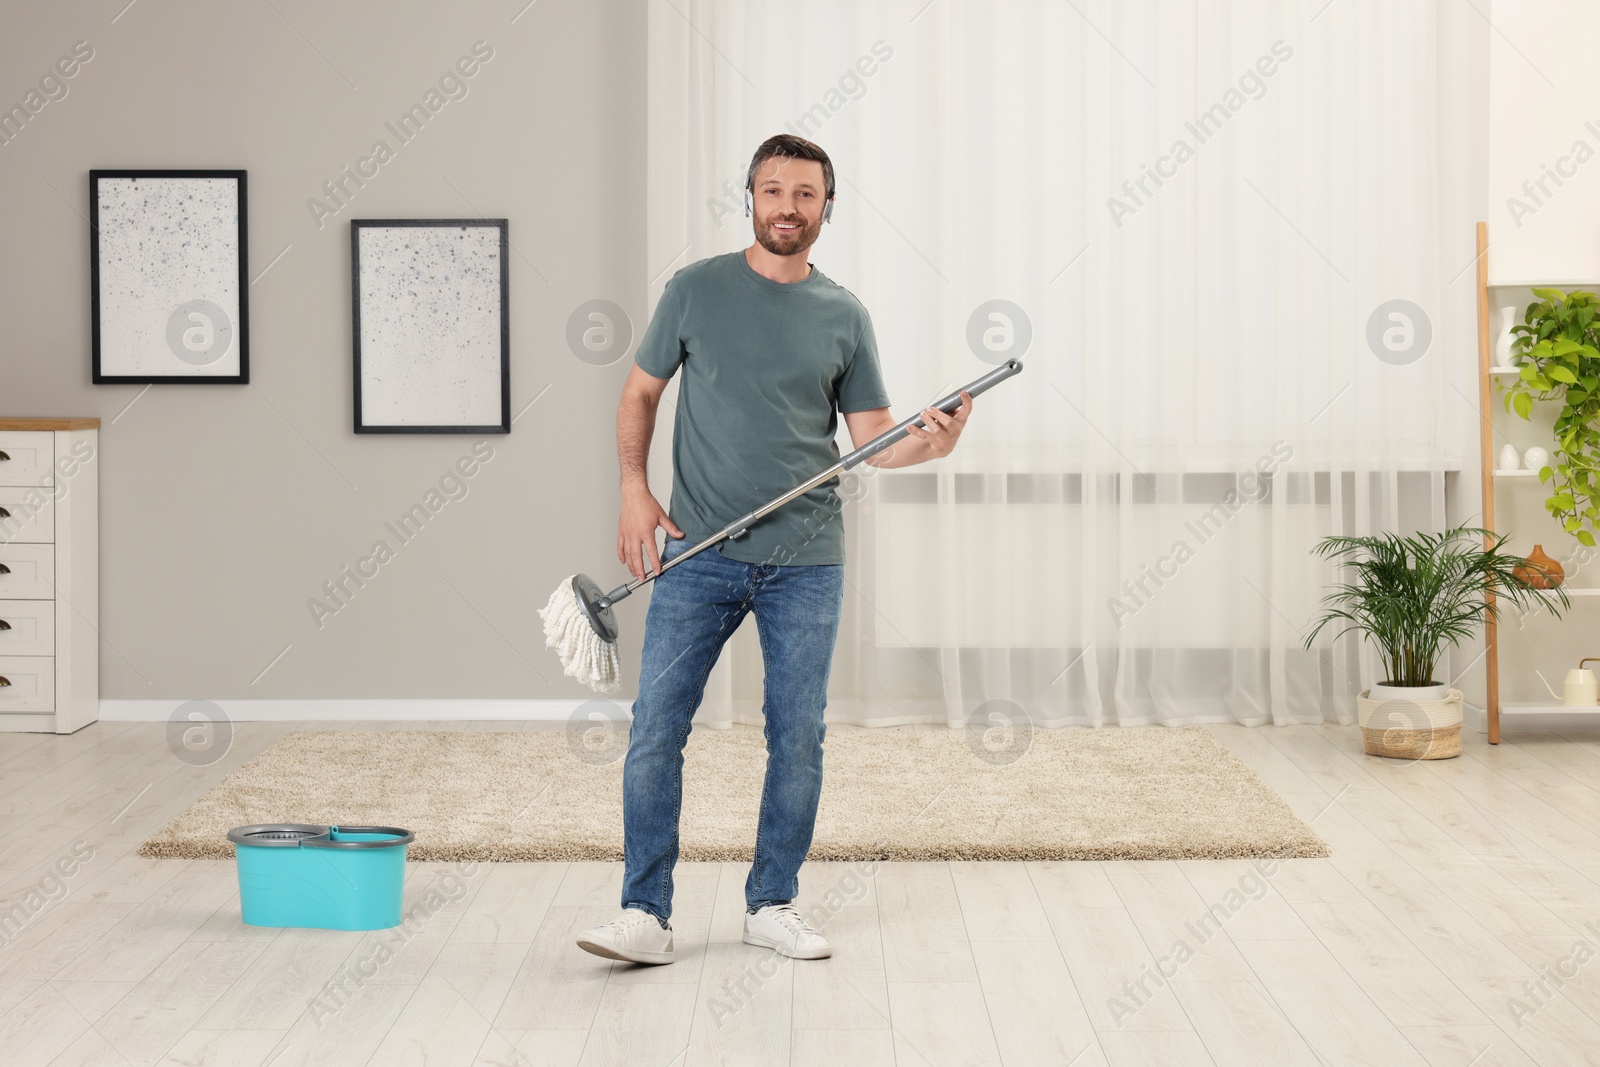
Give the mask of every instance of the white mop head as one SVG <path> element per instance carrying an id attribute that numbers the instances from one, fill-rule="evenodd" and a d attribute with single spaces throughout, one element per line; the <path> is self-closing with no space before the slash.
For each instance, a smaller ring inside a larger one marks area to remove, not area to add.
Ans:
<path id="1" fill-rule="evenodd" d="M 614 691 L 620 688 L 620 664 L 615 644 L 604 640 L 595 631 L 579 604 L 572 586 L 573 576 L 568 576 L 555 590 L 539 614 L 543 621 L 547 648 L 555 649 L 567 675 L 573 677 L 598 692 Z"/>

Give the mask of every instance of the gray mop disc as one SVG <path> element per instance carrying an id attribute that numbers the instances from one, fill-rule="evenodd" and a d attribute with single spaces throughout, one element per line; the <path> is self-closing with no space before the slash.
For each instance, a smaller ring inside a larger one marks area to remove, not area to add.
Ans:
<path id="1" fill-rule="evenodd" d="M 573 577 L 573 590 L 581 609 L 589 620 L 596 633 L 609 643 L 615 643 L 618 635 L 618 629 L 614 614 L 610 606 L 598 607 L 599 602 L 605 594 L 595 581 L 581 573 Z"/>

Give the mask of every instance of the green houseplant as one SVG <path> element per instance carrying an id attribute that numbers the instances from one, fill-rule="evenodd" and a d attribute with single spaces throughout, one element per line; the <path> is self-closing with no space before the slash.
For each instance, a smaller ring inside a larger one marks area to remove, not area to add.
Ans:
<path id="1" fill-rule="evenodd" d="M 1384 680 L 1358 696 L 1357 702 L 1364 752 L 1370 755 L 1416 760 L 1459 757 L 1463 694 L 1433 677 L 1440 652 L 1470 637 L 1481 623 L 1498 616 L 1500 604 L 1490 591 L 1524 611 L 1537 604 L 1557 614 L 1571 603 L 1567 593 L 1557 585 L 1550 600 L 1530 582 L 1546 578 L 1539 566 L 1502 550 L 1506 536 L 1463 525 L 1438 533 L 1327 537 L 1313 551 L 1347 568 L 1351 580 L 1337 587 L 1323 599 L 1323 610 L 1306 639 L 1307 649 L 1328 624 L 1345 623 L 1339 634 L 1357 630 L 1375 645 L 1384 663 Z"/>
<path id="2" fill-rule="evenodd" d="M 1600 519 L 1600 320 L 1600 297 L 1588 292 L 1540 288 L 1531 290 L 1537 300 L 1527 306 L 1523 323 L 1512 326 L 1514 354 L 1524 357 L 1518 378 L 1506 389 L 1505 408 L 1528 420 L 1535 400 L 1561 400 L 1563 407 L 1553 423 L 1558 452 L 1552 463 L 1539 469 L 1540 480 L 1554 489 L 1545 506 L 1569 534 L 1586 546 L 1594 547 Z"/>

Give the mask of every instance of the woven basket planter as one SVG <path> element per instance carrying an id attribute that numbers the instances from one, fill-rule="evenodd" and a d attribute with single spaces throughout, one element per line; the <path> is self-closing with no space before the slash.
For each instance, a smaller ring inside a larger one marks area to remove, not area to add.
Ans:
<path id="1" fill-rule="evenodd" d="M 1452 758 L 1460 755 L 1463 694 L 1452 687 L 1442 700 L 1393 699 L 1374 701 L 1363 691 L 1358 697 L 1358 715 L 1366 754 L 1407 760 Z"/>

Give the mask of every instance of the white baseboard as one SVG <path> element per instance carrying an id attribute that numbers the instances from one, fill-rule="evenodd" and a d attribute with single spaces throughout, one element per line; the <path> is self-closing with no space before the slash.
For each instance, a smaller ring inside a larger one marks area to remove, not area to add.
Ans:
<path id="1" fill-rule="evenodd" d="M 211 701 L 230 721 L 424 721 L 431 720 L 456 721 L 565 721 L 590 700 L 403 699 L 222 699 Z M 107 721 L 167 721 L 185 701 L 171 700 L 100 700 L 99 705 L 100 719 Z M 596 697 L 593 703 L 613 705 L 625 718 L 631 711 L 632 698 L 614 699 Z"/>

